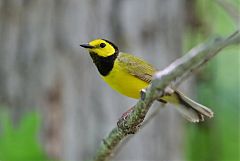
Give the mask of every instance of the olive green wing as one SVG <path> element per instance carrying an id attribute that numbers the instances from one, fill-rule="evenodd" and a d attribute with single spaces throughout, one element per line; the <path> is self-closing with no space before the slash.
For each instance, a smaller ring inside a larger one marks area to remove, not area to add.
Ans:
<path id="1" fill-rule="evenodd" d="M 120 53 L 117 59 L 120 66 L 130 74 L 148 83 L 150 83 L 152 80 L 153 75 L 156 71 L 156 69 L 151 65 L 145 61 L 132 55 L 124 53 Z"/>

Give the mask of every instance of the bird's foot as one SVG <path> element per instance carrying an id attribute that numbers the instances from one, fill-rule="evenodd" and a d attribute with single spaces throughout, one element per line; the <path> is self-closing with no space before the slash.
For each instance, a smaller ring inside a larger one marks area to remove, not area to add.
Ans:
<path id="1" fill-rule="evenodd" d="M 142 89 L 140 92 L 140 96 L 141 100 L 144 100 L 146 96 L 146 89 Z"/>

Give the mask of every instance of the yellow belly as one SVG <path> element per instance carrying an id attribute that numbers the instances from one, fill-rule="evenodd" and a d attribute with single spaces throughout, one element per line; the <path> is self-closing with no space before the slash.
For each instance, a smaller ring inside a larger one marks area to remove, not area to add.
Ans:
<path id="1" fill-rule="evenodd" d="M 114 67 L 110 73 L 106 76 L 102 76 L 103 80 L 113 88 L 113 89 L 122 94 L 129 97 L 138 99 L 140 96 L 140 90 L 148 86 L 148 83 L 145 82 L 131 75 L 125 71 L 116 63 L 115 62 Z"/>

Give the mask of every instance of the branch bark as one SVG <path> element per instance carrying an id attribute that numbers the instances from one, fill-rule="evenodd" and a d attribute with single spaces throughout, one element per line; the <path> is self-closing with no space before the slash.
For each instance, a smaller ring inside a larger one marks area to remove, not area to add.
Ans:
<path id="1" fill-rule="evenodd" d="M 156 99 L 161 97 L 163 93 L 165 88 L 173 81 L 184 76 L 186 77 L 192 73 L 192 71 L 204 65 L 220 51 L 227 46 L 240 43 L 240 31 L 238 30 L 226 38 L 218 38 L 214 40 L 201 44 L 191 50 L 186 54 L 182 57 L 178 59 L 163 70 L 156 73 L 152 82 L 149 86 L 141 99 L 137 103 L 133 108 L 132 112 L 128 116 L 127 118 L 118 122 L 118 126 L 113 129 L 103 141 L 99 148 L 94 160 L 97 161 L 106 161 L 110 159 L 113 155 L 114 151 L 123 139 L 124 139 L 130 134 L 135 134 L 138 130 L 152 104 Z"/>

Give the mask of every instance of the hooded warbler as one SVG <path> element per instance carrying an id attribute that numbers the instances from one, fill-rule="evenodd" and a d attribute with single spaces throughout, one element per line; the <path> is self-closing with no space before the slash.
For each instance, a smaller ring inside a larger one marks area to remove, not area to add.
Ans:
<path id="1" fill-rule="evenodd" d="M 115 90 L 124 95 L 136 99 L 140 98 L 140 91 L 148 86 L 151 82 L 154 74 L 157 70 L 150 64 L 143 60 L 130 54 L 120 52 L 117 46 L 111 42 L 107 40 L 103 39 L 97 39 L 85 44 L 81 44 L 80 46 L 87 49 L 103 80 Z M 208 108 L 192 100 L 179 91 L 168 87 L 169 90 L 172 91 L 171 93 L 163 96 L 160 100 L 165 103 L 168 102 L 179 106 L 176 106 L 179 112 L 188 120 L 192 122 L 196 122 L 203 121 L 205 116 L 210 118 L 213 117 L 213 112 Z"/>

